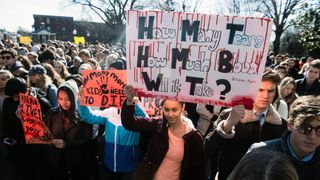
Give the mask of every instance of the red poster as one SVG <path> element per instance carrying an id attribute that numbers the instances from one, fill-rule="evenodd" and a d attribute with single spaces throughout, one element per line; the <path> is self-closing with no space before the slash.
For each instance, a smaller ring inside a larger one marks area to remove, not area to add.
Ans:
<path id="1" fill-rule="evenodd" d="M 35 98 L 29 95 L 24 94 L 20 93 L 20 103 L 22 107 L 22 122 L 25 135 L 26 143 L 27 144 L 50 144 L 53 137 L 51 133 L 47 127 L 42 119 L 41 107 L 40 106 L 38 99 Z"/>
<path id="2" fill-rule="evenodd" d="M 83 89 L 83 95 L 81 100 L 80 98 L 81 105 L 87 106 L 108 107 L 114 107 L 121 108 L 121 104 L 126 98 L 124 94 L 124 88 L 127 84 L 127 70 L 84 70 L 82 73 L 84 82 Z"/>

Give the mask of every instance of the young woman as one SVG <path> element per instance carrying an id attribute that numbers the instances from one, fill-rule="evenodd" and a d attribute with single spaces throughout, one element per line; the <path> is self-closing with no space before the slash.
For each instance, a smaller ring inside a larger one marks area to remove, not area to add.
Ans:
<path id="1" fill-rule="evenodd" d="M 132 171 L 136 169 L 137 166 L 140 159 L 140 132 L 129 131 L 124 128 L 121 122 L 121 118 L 118 109 L 114 107 L 110 107 L 106 109 L 102 110 L 98 110 L 92 111 L 89 107 L 78 104 L 77 108 L 82 120 L 86 122 L 91 124 L 95 124 L 104 125 L 105 129 L 104 144 L 103 163 L 105 167 L 105 173 L 107 179 L 118 180 L 130 180 L 131 178 Z M 136 105 L 135 110 L 135 115 L 138 116 L 146 117 L 146 114 L 139 105 Z M 82 97 L 82 90 L 79 91 L 79 99 L 83 98 Z"/>
<path id="2" fill-rule="evenodd" d="M 47 73 L 47 74 L 51 79 L 52 80 L 54 85 L 57 87 L 58 87 L 66 80 L 62 78 L 59 73 L 57 73 L 53 66 L 50 64 L 45 62 L 45 63 L 40 64 L 46 69 Z"/>
<path id="3" fill-rule="evenodd" d="M 137 99 L 135 96 L 135 92 L 132 86 L 128 85 L 125 89 L 126 99 L 122 106 L 121 117 L 122 123 L 125 128 L 132 131 L 144 132 L 150 134 L 150 138 L 146 154 L 138 168 L 133 174 L 133 179 L 168 179 L 172 180 L 176 179 L 180 179 L 184 180 L 189 179 L 204 179 L 205 175 L 205 166 L 204 153 L 201 133 L 196 130 L 190 120 L 182 116 L 184 111 L 184 104 L 181 102 L 173 100 L 164 100 L 162 105 L 163 109 L 163 118 L 146 118 L 134 116 L 135 108 L 134 104 L 136 103 Z"/>
<path id="4" fill-rule="evenodd" d="M 47 72 L 47 71 L 43 66 L 39 65 L 33 65 L 29 71 L 30 82 L 31 86 L 39 88 L 45 92 L 46 93 L 46 97 L 49 101 L 52 107 L 56 107 L 58 106 L 57 95 L 57 88 L 53 83 L 52 79 L 46 74 Z"/>
<path id="5" fill-rule="evenodd" d="M 69 73 L 67 68 L 65 64 L 61 61 L 55 61 L 54 63 L 54 67 L 55 71 L 59 74 L 62 79 L 65 80 L 70 76 L 70 73 Z"/>
<path id="6" fill-rule="evenodd" d="M 279 90 L 280 98 L 284 100 L 287 103 L 288 107 L 289 108 L 293 101 L 298 97 L 296 93 L 295 93 L 297 85 L 296 84 L 295 80 L 291 77 L 285 77 L 281 82 L 279 86 Z"/>
<path id="7" fill-rule="evenodd" d="M 51 141 L 53 145 L 48 145 L 46 150 L 47 158 L 44 162 L 45 164 L 47 175 L 48 175 L 47 179 L 76 180 L 88 180 L 94 176 L 95 169 L 97 168 L 95 161 L 95 153 L 93 149 L 93 141 L 91 140 L 92 130 L 92 126 L 86 123 L 81 120 L 76 109 L 76 93 L 78 92 L 78 88 L 76 82 L 72 80 L 68 80 L 59 87 L 58 92 L 58 100 L 59 106 L 51 109 L 44 117 L 45 122 L 55 139 Z"/>

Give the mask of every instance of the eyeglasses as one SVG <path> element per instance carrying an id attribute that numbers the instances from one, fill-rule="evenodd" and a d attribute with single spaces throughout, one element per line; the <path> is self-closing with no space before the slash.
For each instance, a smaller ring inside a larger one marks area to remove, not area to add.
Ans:
<path id="1" fill-rule="evenodd" d="M 11 58 L 11 56 L 2 56 L 1 58 L 3 59 L 10 60 Z"/>
<path id="2" fill-rule="evenodd" d="M 297 130 L 301 133 L 307 135 L 311 135 L 309 134 L 313 131 L 311 130 L 315 130 L 316 135 L 319 137 L 320 137 L 320 126 L 316 127 L 314 127 L 307 125 L 302 125 L 298 127 L 297 126 Z"/>

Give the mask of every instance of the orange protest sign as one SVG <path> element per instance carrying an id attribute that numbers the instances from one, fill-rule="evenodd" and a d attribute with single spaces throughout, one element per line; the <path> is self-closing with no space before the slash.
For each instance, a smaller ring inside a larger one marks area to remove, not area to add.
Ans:
<path id="1" fill-rule="evenodd" d="M 124 89 L 127 83 L 127 77 L 126 70 L 84 70 L 82 72 L 84 84 L 83 87 L 83 94 L 81 100 L 80 98 L 81 105 L 87 106 L 110 107 L 115 107 L 120 108 L 123 101 L 125 100 Z"/>
<path id="2" fill-rule="evenodd" d="M 142 97 L 141 98 L 141 102 L 142 106 L 145 111 L 150 117 L 159 116 L 162 114 L 162 110 L 161 105 L 162 99 L 158 98 Z"/>
<path id="3" fill-rule="evenodd" d="M 41 109 L 38 99 L 35 98 L 29 95 L 24 94 L 20 93 L 20 101 L 22 113 L 22 119 L 21 119 L 24 131 L 26 142 L 26 144 L 50 144 L 50 143 L 53 138 L 52 134 L 51 133 L 45 124 L 42 120 L 42 116 Z"/>

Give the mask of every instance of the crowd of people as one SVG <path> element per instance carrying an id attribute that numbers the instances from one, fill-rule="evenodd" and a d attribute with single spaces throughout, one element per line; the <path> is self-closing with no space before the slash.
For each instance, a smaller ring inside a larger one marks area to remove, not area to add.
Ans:
<path id="1" fill-rule="evenodd" d="M 287 55 L 269 53 L 257 96 L 253 103 L 253 109 L 248 111 L 242 103 L 231 108 L 204 104 L 187 103 L 166 99 L 161 101 L 162 117 L 149 117 L 144 110 L 132 85 L 127 85 L 124 90 L 126 98 L 120 111 L 116 107 L 102 108 L 81 105 L 79 101 L 82 97 L 82 70 L 123 70 L 127 68 L 125 48 L 119 44 L 111 45 L 98 42 L 76 45 L 70 42 L 50 41 L 40 44 L 25 45 L 14 43 L 9 40 L 3 40 L 0 44 L 0 173 L 1 179 L 24 180 L 34 179 L 39 180 L 91 180 L 106 179 L 110 180 L 173 179 L 191 180 L 198 179 L 282 179 L 289 180 L 320 179 L 320 173 L 317 169 L 320 165 L 320 60 L 311 57 L 298 59 Z M 54 137 L 50 144 L 26 144 L 21 117 L 21 111 L 19 93 L 24 93 L 39 99 L 44 122 Z"/>

